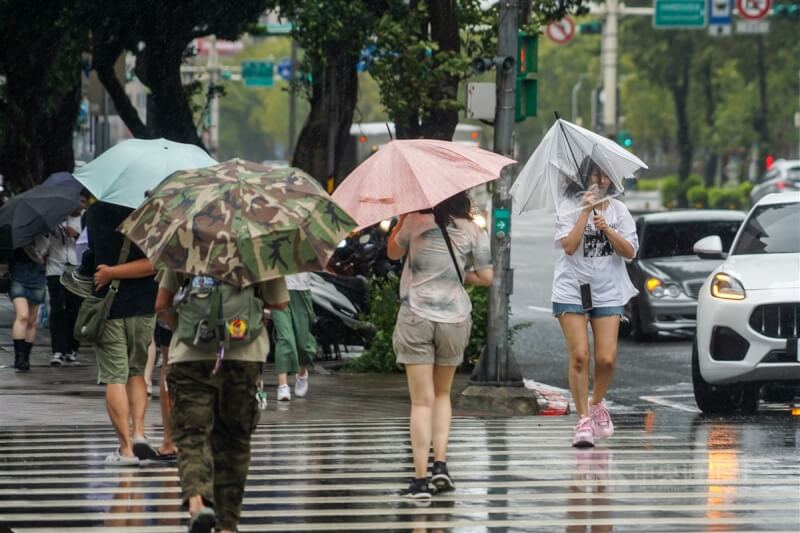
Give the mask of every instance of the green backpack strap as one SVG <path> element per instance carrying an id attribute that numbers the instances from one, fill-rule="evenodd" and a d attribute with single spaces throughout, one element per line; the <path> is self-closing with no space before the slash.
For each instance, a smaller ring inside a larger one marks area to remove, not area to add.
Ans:
<path id="1" fill-rule="evenodd" d="M 213 290 L 210 297 L 209 321 L 208 326 L 210 330 L 215 330 L 217 334 L 217 338 L 223 343 L 227 345 L 227 339 L 226 330 L 223 312 L 222 291 L 219 284 Z"/>

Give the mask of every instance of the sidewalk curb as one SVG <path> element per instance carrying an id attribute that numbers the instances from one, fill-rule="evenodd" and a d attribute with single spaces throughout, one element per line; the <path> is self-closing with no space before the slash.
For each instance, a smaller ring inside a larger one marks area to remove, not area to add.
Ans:
<path id="1" fill-rule="evenodd" d="M 535 391 L 539 399 L 539 416 L 562 416 L 570 414 L 569 400 L 560 389 L 528 379 L 523 379 L 525 387 Z"/>

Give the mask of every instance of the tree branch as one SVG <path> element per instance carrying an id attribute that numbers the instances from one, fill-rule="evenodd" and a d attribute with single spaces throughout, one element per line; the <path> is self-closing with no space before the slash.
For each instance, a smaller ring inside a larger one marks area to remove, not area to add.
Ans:
<path id="1" fill-rule="evenodd" d="M 111 98 L 120 117 L 136 138 L 153 138 L 153 134 L 147 126 L 141 120 L 136 109 L 133 105 L 125 92 L 124 88 L 117 77 L 114 71 L 113 63 L 106 63 L 99 65 L 95 64 L 95 69 L 100 80 Z"/>

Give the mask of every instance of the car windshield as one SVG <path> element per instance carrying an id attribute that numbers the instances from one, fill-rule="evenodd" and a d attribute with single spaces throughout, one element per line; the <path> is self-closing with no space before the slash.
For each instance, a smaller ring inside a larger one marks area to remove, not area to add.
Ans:
<path id="1" fill-rule="evenodd" d="M 800 181 L 800 167 L 794 167 L 787 170 L 787 179 L 795 182 Z"/>
<path id="2" fill-rule="evenodd" d="M 641 257 L 645 259 L 652 258 L 694 255 L 693 246 L 699 240 L 710 235 L 718 235 L 722 240 L 724 252 L 729 250 L 741 221 L 712 221 L 702 221 L 659 223 L 650 223 L 646 225 L 645 241 L 643 245 Z"/>
<path id="3" fill-rule="evenodd" d="M 742 229 L 741 235 L 734 250 L 732 255 L 779 253 L 800 253 L 800 203 L 789 203 L 765 205 L 755 208 Z"/>

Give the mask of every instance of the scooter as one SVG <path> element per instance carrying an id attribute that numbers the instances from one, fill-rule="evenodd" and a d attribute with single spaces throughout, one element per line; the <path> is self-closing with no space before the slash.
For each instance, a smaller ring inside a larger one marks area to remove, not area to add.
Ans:
<path id="1" fill-rule="evenodd" d="M 369 310 L 367 299 L 367 279 L 362 277 L 339 276 L 327 273 L 311 273 L 311 292 L 315 317 L 312 331 L 326 359 L 341 359 L 341 348 L 351 346 L 366 346 L 372 338 L 376 329 L 365 318 Z"/>

